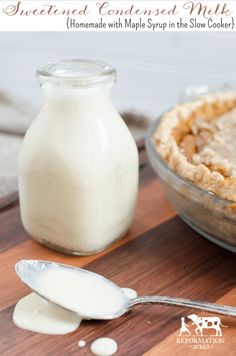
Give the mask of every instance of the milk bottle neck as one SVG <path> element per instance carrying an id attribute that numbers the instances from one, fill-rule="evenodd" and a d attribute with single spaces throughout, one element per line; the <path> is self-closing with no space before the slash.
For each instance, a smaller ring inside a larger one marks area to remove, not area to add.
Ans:
<path id="1" fill-rule="evenodd" d="M 45 100 L 46 101 L 66 101 L 68 104 L 73 103 L 86 103 L 91 106 L 95 106 L 99 103 L 111 102 L 110 94 L 110 90 L 116 80 L 116 73 L 115 68 L 104 62 L 100 61 L 94 61 L 87 59 L 73 59 L 71 60 L 65 60 L 57 62 L 52 62 L 40 68 L 37 72 L 37 76 L 42 88 Z"/>
<path id="2" fill-rule="evenodd" d="M 46 85 L 46 84 L 42 86 L 44 102 L 44 106 L 53 105 L 65 105 L 69 107 L 74 105 L 82 107 L 90 107 L 91 109 L 100 106 L 98 107 L 112 106 L 111 95 L 111 86 L 104 86 L 93 88 L 71 88 L 58 86 Z"/>

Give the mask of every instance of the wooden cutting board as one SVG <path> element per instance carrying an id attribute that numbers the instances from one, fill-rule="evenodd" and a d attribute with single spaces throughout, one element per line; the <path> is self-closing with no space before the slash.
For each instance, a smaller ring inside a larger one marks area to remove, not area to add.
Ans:
<path id="1" fill-rule="evenodd" d="M 11 320 L 15 303 L 30 292 L 21 282 L 14 273 L 14 264 L 21 259 L 43 259 L 61 262 L 82 267 L 102 274 L 121 286 L 135 289 L 139 295 L 158 294 L 199 299 L 227 304 L 236 305 L 236 260 L 234 255 L 210 243 L 192 230 L 177 216 L 167 200 L 159 180 L 152 171 L 148 163 L 144 147 L 140 145 L 140 189 L 137 209 L 133 226 L 125 238 L 106 251 L 94 256 L 82 257 L 68 256 L 48 250 L 31 239 L 24 230 L 21 224 L 18 204 L 11 204 L 4 208 L 0 201 L 0 276 L 1 280 L 0 295 L 0 355 L 51 355 L 91 355 L 89 348 L 94 339 L 104 336 L 115 338 L 119 346 L 117 355 L 139 356 L 176 355 L 236 355 L 236 319 L 224 317 L 220 319 L 227 328 L 223 328 L 223 343 L 210 345 L 206 350 L 195 350 L 191 344 L 179 344 L 178 337 L 181 316 L 186 318 L 193 311 L 176 307 L 159 306 L 155 305 L 138 306 L 130 313 L 116 320 L 106 322 L 84 321 L 78 330 L 70 334 L 62 336 L 53 336 L 33 333 L 16 328 Z M 80 339 L 86 340 L 86 347 L 79 349 L 77 344 Z M 188 323 L 190 330 L 192 325 Z"/>

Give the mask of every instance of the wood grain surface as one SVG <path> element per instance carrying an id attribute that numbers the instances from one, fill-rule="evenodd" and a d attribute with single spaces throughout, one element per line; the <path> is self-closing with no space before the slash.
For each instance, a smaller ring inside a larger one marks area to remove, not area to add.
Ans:
<path id="1" fill-rule="evenodd" d="M 104 336 L 115 338 L 119 346 L 117 355 L 131 356 L 184 355 L 236 355 L 236 319 L 222 317 L 221 322 L 228 327 L 223 329 L 224 343 L 214 344 L 212 348 L 204 350 L 195 350 L 188 344 L 177 343 L 181 317 L 186 317 L 193 311 L 176 307 L 151 305 L 135 307 L 132 312 L 116 320 L 105 322 L 84 321 L 79 329 L 71 334 L 60 336 L 53 336 L 33 333 L 16 328 L 12 321 L 12 315 L 15 303 L 30 292 L 21 282 L 14 273 L 14 264 L 21 259 L 43 259 L 61 262 L 82 267 L 106 276 L 121 286 L 135 289 L 139 295 L 158 294 L 198 299 L 227 304 L 236 305 L 235 255 L 220 248 L 205 240 L 192 230 L 177 216 L 166 199 L 162 186 L 148 164 L 144 148 L 140 145 L 140 189 L 137 209 L 133 225 L 126 237 L 102 253 L 92 256 L 78 257 L 65 255 L 48 250 L 31 239 L 21 226 L 18 204 L 7 205 L 0 210 L 0 277 L 1 281 L 0 314 L 0 355 L 51 355 L 91 355 L 89 348 L 94 339 Z M 80 349 L 77 344 L 80 339 L 86 340 L 87 346 Z"/>

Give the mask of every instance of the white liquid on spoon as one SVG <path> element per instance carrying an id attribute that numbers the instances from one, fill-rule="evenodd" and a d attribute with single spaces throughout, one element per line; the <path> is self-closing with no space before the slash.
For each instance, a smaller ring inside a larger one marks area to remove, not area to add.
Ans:
<path id="1" fill-rule="evenodd" d="M 81 319 L 77 314 L 66 310 L 52 303 L 45 300 L 36 294 L 32 293 L 27 296 L 21 299 L 16 305 L 13 315 L 13 320 L 16 325 L 21 328 L 24 329 L 40 333 L 51 334 L 65 334 L 73 331 L 77 329 L 80 325 Z"/>
<path id="2" fill-rule="evenodd" d="M 94 341 L 91 346 L 91 351 L 94 355 L 101 356 L 109 356 L 114 355 L 117 351 L 118 347 L 116 341 L 110 338 L 104 337 L 105 338 L 100 338 Z"/>
<path id="3" fill-rule="evenodd" d="M 130 288 L 122 288 L 123 291 L 127 297 L 127 298 L 132 299 L 136 298 L 137 296 L 137 292 L 134 290 Z"/>
<path id="4" fill-rule="evenodd" d="M 87 273 L 83 271 L 79 272 L 68 268 L 61 269 L 52 267 L 38 274 L 38 277 L 33 286 L 35 290 L 46 298 L 62 306 L 79 314 L 81 317 L 91 319 L 102 319 L 102 316 L 110 316 L 123 309 L 127 303 L 128 299 L 123 291 L 115 285 L 94 274 Z"/>
<path id="5" fill-rule="evenodd" d="M 78 328 L 82 319 L 88 318 L 89 319 L 95 318 L 100 319 L 118 313 L 128 305 L 128 298 L 132 298 L 137 295 L 134 290 L 127 288 L 122 289 L 98 275 L 82 270 L 73 270 L 68 267 L 63 268 L 53 267 L 44 269 L 42 264 L 42 268 L 36 272 L 29 272 L 28 278 L 30 282 L 29 286 L 45 298 L 41 297 L 35 293 L 30 294 L 19 301 L 15 308 L 13 316 L 14 323 L 19 327 L 32 331 L 50 334 L 62 334 L 70 332 Z M 43 298 L 50 299 L 51 303 Z M 82 343 L 77 345 L 82 347 Z"/>

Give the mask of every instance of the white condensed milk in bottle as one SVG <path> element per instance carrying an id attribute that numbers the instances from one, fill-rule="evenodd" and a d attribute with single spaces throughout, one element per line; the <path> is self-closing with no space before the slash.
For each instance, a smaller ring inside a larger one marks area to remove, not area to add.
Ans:
<path id="1" fill-rule="evenodd" d="M 110 90 L 116 79 L 116 72 L 114 68 L 101 61 L 82 60 L 67 60 L 54 63 L 50 63 L 39 69 L 37 75 L 42 88 L 44 99 L 42 107 L 38 115 L 28 130 L 24 139 L 19 160 L 19 189 L 21 217 L 26 230 L 37 241 L 53 249 L 68 253 L 82 255 L 95 253 L 104 249 L 127 232 L 132 222 L 136 203 L 138 184 L 138 157 L 136 145 L 130 132 L 112 104 Z"/>

